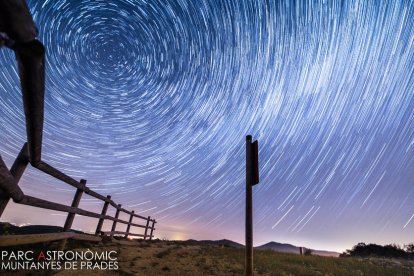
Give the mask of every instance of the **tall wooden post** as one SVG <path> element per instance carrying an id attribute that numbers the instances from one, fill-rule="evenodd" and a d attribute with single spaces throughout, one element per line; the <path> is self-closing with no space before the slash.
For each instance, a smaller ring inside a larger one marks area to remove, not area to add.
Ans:
<path id="1" fill-rule="evenodd" d="M 246 246 L 245 261 L 245 272 L 247 276 L 253 276 L 253 221 L 252 186 L 258 184 L 259 180 L 258 165 L 258 142 L 256 141 L 252 144 L 252 136 L 248 135 L 246 138 L 246 209 L 245 232 L 245 242 Z"/>
<path id="2" fill-rule="evenodd" d="M 86 180 L 82 179 L 81 180 L 80 182 L 83 188 L 79 188 L 77 189 L 71 205 L 71 207 L 73 207 L 78 208 L 84 189 L 86 185 Z M 75 213 L 68 213 L 68 215 L 64 225 L 63 230 L 65 232 L 70 230 L 74 221 Z"/>
<path id="3" fill-rule="evenodd" d="M 103 208 L 101 214 L 101 216 L 106 216 L 107 210 L 110 202 L 108 201 L 112 198 L 111 197 L 110 195 L 107 195 L 107 197 L 109 200 L 104 202 Z M 101 231 L 105 218 L 101 217 L 98 222 L 98 224 L 96 230 L 95 235 L 99 235 Z"/>
<path id="4" fill-rule="evenodd" d="M 145 230 L 144 235 L 144 241 L 146 239 L 149 225 L 150 219 L 152 217 L 148 216 Z"/>
<path id="5" fill-rule="evenodd" d="M 130 228 L 132 221 L 132 220 L 134 216 L 134 212 L 133 210 L 130 216 L 129 221 L 129 222 L 127 226 L 125 237 L 126 238 L 127 238 L 129 234 Z"/>
<path id="6" fill-rule="evenodd" d="M 112 227 L 111 230 L 111 235 L 110 233 L 111 238 L 112 238 L 114 234 L 113 233 L 116 229 L 116 227 L 117 221 L 113 221 Z M 122 205 L 120 204 L 119 203 L 116 211 L 115 218 L 118 219 L 120 212 L 121 207 Z"/>
<path id="7" fill-rule="evenodd" d="M 246 249 L 245 258 L 245 269 L 246 275 L 250 276 L 253 275 L 253 238 L 252 215 L 252 177 L 251 154 L 252 156 L 251 150 L 251 146 L 252 136 L 248 135 L 246 138 L 246 205 L 245 238 Z"/>
<path id="8" fill-rule="evenodd" d="M 152 220 L 152 225 L 150 235 L 150 240 L 152 240 L 153 236 L 154 226 L 156 222 L 155 220 L 156 219 Z"/>
<path id="9" fill-rule="evenodd" d="M 27 143 L 25 143 L 22 148 L 17 157 L 10 170 L 11 177 L 12 176 L 13 176 L 15 185 L 16 184 L 17 186 L 29 162 L 29 159 Z M 7 195 L 5 191 L 0 190 L 0 217 L 1 217 L 10 199 L 9 195 Z M 0 156 L 0 162 L 2 166 L 1 169 L 5 169 L 4 174 L 8 174 L 6 165 L 5 165 Z M 18 186 L 17 188 L 16 186 L 16 190 L 21 192 L 22 196 L 24 194 L 23 193 Z M 0 174 L 2 177 L 7 178 L 1 172 Z"/>

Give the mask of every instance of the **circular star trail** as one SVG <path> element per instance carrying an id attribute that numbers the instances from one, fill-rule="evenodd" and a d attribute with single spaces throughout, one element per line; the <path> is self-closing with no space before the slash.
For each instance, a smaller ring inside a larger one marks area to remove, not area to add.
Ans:
<path id="1" fill-rule="evenodd" d="M 261 184 L 254 187 L 254 214 L 256 243 L 276 240 L 335 249 L 349 247 L 360 241 L 409 243 L 414 226 L 414 93 L 414 22 L 414 5 L 408 1 L 377 2 L 373 1 L 309 1 L 298 3 L 291 1 L 143 1 L 139 0 L 99 1 L 28 1 L 39 32 L 39 39 L 47 48 L 45 120 L 42 159 L 74 177 L 87 179 L 90 187 L 145 215 L 150 215 L 159 221 L 158 235 L 173 238 L 228 238 L 242 242 L 244 227 L 244 141 L 247 133 L 259 140 Z M 0 73 L 0 151 L 9 167 L 26 138 L 21 95 L 14 56 L 10 50 L 2 49 L 0 55 L 2 69 Z M 55 182 L 38 171 L 29 170 L 21 184 L 26 193 L 71 201 L 71 188 Z M 89 207 L 100 209 L 100 203 L 89 199 Z M 9 220 L 17 219 L 9 209 Z"/>

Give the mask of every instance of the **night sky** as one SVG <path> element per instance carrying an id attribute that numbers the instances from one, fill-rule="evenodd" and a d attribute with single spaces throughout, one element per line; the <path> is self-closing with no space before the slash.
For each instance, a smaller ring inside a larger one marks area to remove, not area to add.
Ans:
<path id="1" fill-rule="evenodd" d="M 197 0 L 38 1 L 33 0 L 28 3 L 39 30 L 39 39 L 47 48 L 45 118 L 42 159 L 76 179 L 85 178 L 89 187 L 140 214 L 157 219 L 155 237 L 174 239 L 231 239 L 244 244 L 245 137 L 248 133 L 259 140 L 260 184 L 253 188 L 255 246 L 272 240 L 323 249 L 343 250 L 363 241 L 380 244 L 413 242 L 414 222 L 414 41 L 414 3 L 407 1 L 284 1 Z M 26 139 L 21 91 L 14 54 L 10 49 L 0 49 L 0 152 L 9 169 Z M 31 168 L 26 171 L 20 184 L 26 194 L 67 204 L 71 203 L 75 189 Z M 50 224 L 63 226 L 66 214 L 18 205 L 11 203 L 0 220 L 17 223 Z M 97 220 L 76 216 L 73 228 L 94 231 Z M 85 195 L 79 207 L 100 212 L 103 203 Z"/>

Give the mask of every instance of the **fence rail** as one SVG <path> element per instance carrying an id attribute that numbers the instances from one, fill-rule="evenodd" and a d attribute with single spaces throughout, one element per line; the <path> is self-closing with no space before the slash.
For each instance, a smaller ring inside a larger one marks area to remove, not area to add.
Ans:
<path id="1" fill-rule="evenodd" d="M 86 180 L 82 179 L 80 183 L 49 165 L 43 162 L 37 168 L 50 175 L 55 177 L 72 186 L 77 188 L 72 203 L 70 207 L 66 205 L 27 195 L 26 196 L 17 185 L 20 178 L 28 162 L 27 142 L 25 143 L 10 171 L 12 175 L 16 175 L 17 171 L 20 177 L 14 179 L 14 183 L 17 187 L 10 186 L 12 193 L 3 188 L 2 202 L 11 198 L 18 204 L 30 206 L 68 213 L 62 233 L 46 234 L 21 235 L 15 236 L 0 236 L 0 246 L 6 246 L 14 243 L 15 245 L 27 243 L 33 243 L 43 241 L 65 239 L 69 238 L 84 239 L 89 236 L 89 240 L 100 240 L 99 235 L 107 235 L 112 237 L 116 235 L 139 237 L 152 240 L 156 221 L 149 216 L 145 217 L 137 214 L 133 211 L 126 210 L 122 205 L 114 202 L 109 195 L 106 197 L 92 190 L 86 186 Z M 91 239 L 90 235 L 83 235 L 70 232 L 75 215 L 90 217 L 99 219 L 94 236 Z M 82 209 L 78 207 L 83 193 L 87 194 L 95 198 L 104 202 L 101 213 L 98 213 Z M 105 220 L 113 221 L 111 231 L 102 231 L 102 227 Z M 144 229 L 144 233 L 133 233 L 129 231 L 131 226 Z M 116 227 L 118 223 L 127 225 L 126 231 L 117 231 Z M 107 214 L 109 205 L 116 210 L 114 217 Z M 124 213 L 130 216 L 128 221 L 119 218 L 120 213 Z M 143 224 L 136 223 L 133 218 L 143 220 Z M 6 191 L 6 197 L 3 195 Z"/>

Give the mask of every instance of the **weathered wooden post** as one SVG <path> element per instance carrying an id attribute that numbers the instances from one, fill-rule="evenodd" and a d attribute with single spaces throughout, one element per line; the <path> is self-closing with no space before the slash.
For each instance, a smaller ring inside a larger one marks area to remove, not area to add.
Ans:
<path id="1" fill-rule="evenodd" d="M 112 225 L 110 237 L 112 238 L 114 236 L 113 232 L 116 230 L 116 226 L 117 222 L 118 221 L 114 220 Z M 119 204 L 118 203 L 116 212 L 115 217 L 115 219 L 118 219 L 120 212 L 121 206 L 123 205 Z"/>
<path id="2" fill-rule="evenodd" d="M 86 180 L 82 179 L 80 181 L 81 187 L 76 190 L 71 206 L 71 207 L 78 208 L 82 195 L 86 186 Z M 63 232 L 66 232 L 70 230 L 74 221 L 75 213 L 68 213 L 63 229 Z M 63 250 L 64 249 L 66 245 L 67 239 L 63 239 L 57 246 L 59 250 Z"/>
<path id="3" fill-rule="evenodd" d="M 252 136 L 248 135 L 246 138 L 246 210 L 245 233 L 246 252 L 245 255 L 245 271 L 246 275 L 251 276 L 253 275 L 253 217 L 252 194 L 252 186 L 259 183 L 258 160 L 258 141 L 252 142 Z"/>
<path id="4" fill-rule="evenodd" d="M 22 91 L 26 123 L 26 128 L 30 163 L 35 167 L 41 160 L 42 138 L 42 134 L 44 119 L 44 103 L 45 81 L 45 49 L 42 43 L 36 40 L 34 40 L 29 42 L 16 44 L 14 49 L 16 54 Z"/>
<path id="5" fill-rule="evenodd" d="M 86 186 L 86 180 L 82 179 L 80 181 L 81 186 L 82 187 L 77 189 L 71 205 L 71 207 L 78 208 L 82 195 Z M 68 215 L 64 225 L 63 230 L 65 232 L 70 230 L 74 221 L 75 213 L 68 213 Z"/>
<path id="6" fill-rule="evenodd" d="M 300 255 L 304 255 L 304 249 L 303 251 L 304 248 L 303 247 L 299 247 L 300 253 Z"/>
<path id="7" fill-rule="evenodd" d="M 146 240 L 148 229 L 150 220 L 152 220 L 150 218 L 152 217 L 148 216 L 145 230 L 144 235 L 144 240 Z"/>
<path id="8" fill-rule="evenodd" d="M 105 201 L 101 214 L 102 217 L 99 219 L 95 234 L 95 235 L 99 235 L 101 232 L 102 227 L 105 219 L 104 216 L 106 216 L 107 211 L 110 201 L 111 197 L 112 196 L 108 195 L 107 196 L 108 201 Z"/>
<path id="9" fill-rule="evenodd" d="M 2 13 L 2 18 L 0 18 L 0 22 L 2 26 L 2 31 L 6 32 L 11 39 L 18 42 L 28 42 L 36 38 L 38 32 L 34 22 L 27 5 L 26 1 L 22 0 L 15 0 L 13 1 L 0 1 L 0 9 Z"/>
<path id="10" fill-rule="evenodd" d="M 29 162 L 29 159 L 27 143 L 25 143 L 22 148 L 17 157 L 9 172 L 0 155 L 0 178 L 1 178 L 0 182 L 4 182 L 9 184 L 12 191 L 11 193 L 17 195 L 17 199 L 22 198 L 24 195 L 20 188 L 17 186 Z M 7 194 L 8 190 L 4 191 L 0 189 L 0 217 L 1 217 L 10 199 L 10 195 Z M 14 180 L 10 178 L 12 176 Z"/>
<path id="11" fill-rule="evenodd" d="M 125 237 L 126 238 L 127 238 L 129 234 L 130 228 L 132 221 L 132 220 L 134 216 L 134 212 L 133 210 L 130 216 L 129 221 L 129 222 L 127 226 Z"/>
<path id="12" fill-rule="evenodd" d="M 41 159 L 42 133 L 43 128 L 44 106 L 45 68 L 45 49 L 42 43 L 35 39 L 38 32 L 26 3 L 24 0 L 17 1 L 1 1 L 0 8 L 2 15 L 1 21 L 2 29 L 10 38 L 13 42 L 9 41 L 9 45 L 15 52 L 18 65 L 18 69 L 21 85 L 26 123 L 26 128 L 30 163 L 33 165 L 37 164 Z"/>
<path id="13" fill-rule="evenodd" d="M 152 240 L 153 236 L 154 226 L 156 222 L 155 220 L 156 219 L 152 220 L 152 225 L 150 235 L 150 240 Z"/>

